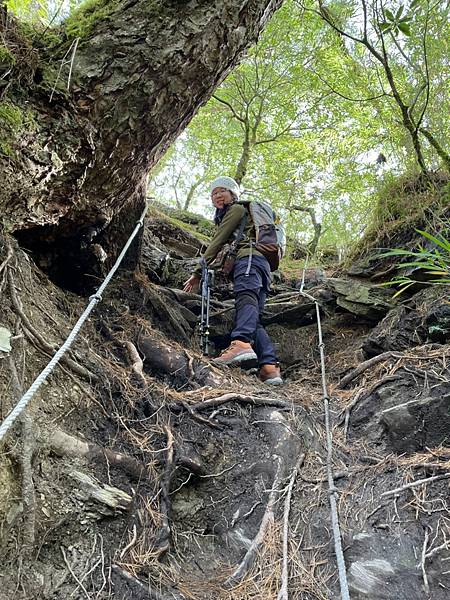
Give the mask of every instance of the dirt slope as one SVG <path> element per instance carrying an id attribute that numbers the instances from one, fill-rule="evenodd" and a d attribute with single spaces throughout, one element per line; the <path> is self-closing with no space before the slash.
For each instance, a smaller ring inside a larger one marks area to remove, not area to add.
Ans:
<path id="1" fill-rule="evenodd" d="M 288 383 L 280 389 L 266 389 L 251 372 L 217 369 L 199 353 L 195 332 L 199 298 L 176 291 L 192 262 L 193 239 L 172 226 L 163 228 L 152 220 L 147 223 L 140 272 L 120 272 L 76 342 L 69 361 L 58 367 L 0 449 L 0 598 L 41 599 L 98 598 L 276 599 L 281 586 L 283 517 L 289 479 L 297 467 L 290 504 L 288 558 L 290 599 L 340 598 L 330 521 L 322 392 L 314 303 L 299 296 L 293 281 L 278 283 L 265 315 L 266 324 L 277 343 Z M 405 306 L 396 307 L 388 294 L 363 281 L 317 277 L 317 272 L 308 274 L 307 289 L 321 304 L 334 441 L 333 461 L 344 550 L 352 599 L 443 599 L 450 594 L 449 548 L 450 396 L 448 305 L 445 294 L 426 291 Z M 12 352 L 0 352 L 0 380 L 2 420 L 13 405 L 19 388 L 26 389 L 84 308 L 86 300 L 55 287 L 12 240 L 3 237 L 0 253 L 0 289 L 3 308 L 0 325 L 12 333 Z M 218 290 L 213 303 L 212 338 L 218 348 L 224 344 L 233 313 L 226 287 Z M 386 494 L 411 482 L 432 477 L 432 482 Z M 440 337 L 433 338 L 437 323 Z"/>

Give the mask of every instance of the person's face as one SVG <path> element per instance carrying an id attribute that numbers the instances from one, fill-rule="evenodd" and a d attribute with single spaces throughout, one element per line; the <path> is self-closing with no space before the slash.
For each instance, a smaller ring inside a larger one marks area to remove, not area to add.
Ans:
<path id="1" fill-rule="evenodd" d="M 228 189 L 218 187 L 213 190 L 211 194 L 212 203 L 216 209 L 221 209 L 225 206 L 230 204 L 234 201 L 231 193 Z"/>

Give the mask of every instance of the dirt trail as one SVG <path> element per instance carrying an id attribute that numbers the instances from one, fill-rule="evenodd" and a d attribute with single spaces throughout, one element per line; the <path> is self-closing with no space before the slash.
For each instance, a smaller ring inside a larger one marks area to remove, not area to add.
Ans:
<path id="1" fill-rule="evenodd" d="M 172 290 L 190 263 L 180 253 L 171 263 L 150 253 L 150 245 L 139 274 L 121 272 L 74 346 L 70 359 L 88 371 L 84 377 L 68 363 L 57 370 L 26 412 L 33 424 L 18 423 L 0 453 L 0 598 L 85 598 L 232 599 L 276 599 L 282 583 L 282 530 L 288 484 L 295 469 L 288 530 L 289 598 L 306 600 L 340 598 L 330 521 L 323 406 L 316 324 L 309 305 L 285 284 L 276 288 L 283 303 L 268 308 L 268 328 L 278 345 L 288 383 L 272 390 L 241 370 L 217 370 L 199 353 L 194 332 L 199 300 Z M 450 593 L 448 478 L 450 463 L 448 406 L 450 402 L 449 344 L 424 340 L 386 355 L 361 369 L 345 387 L 339 383 L 366 359 L 360 350 L 377 323 L 394 310 L 377 299 L 365 319 L 359 314 L 365 302 L 327 277 L 310 289 L 321 301 L 333 430 L 333 463 L 346 564 L 352 599 L 443 599 Z M 48 360 L 48 345 L 59 345 L 85 305 L 84 299 L 56 288 L 16 247 L 1 276 L 0 288 L 5 309 L 0 323 L 14 334 L 12 353 L 1 355 L 2 420 L 13 404 L 12 367 L 16 368 L 20 386 L 25 389 Z M 219 344 L 233 311 L 226 309 L 212 326 Z M 27 487 L 23 448 L 32 445 L 32 480 Z M 145 240 L 156 245 L 159 255 L 169 249 L 149 228 Z M 389 491 L 431 476 L 435 480 L 387 495 Z M 12 300 L 15 290 L 28 323 L 20 315 Z"/>

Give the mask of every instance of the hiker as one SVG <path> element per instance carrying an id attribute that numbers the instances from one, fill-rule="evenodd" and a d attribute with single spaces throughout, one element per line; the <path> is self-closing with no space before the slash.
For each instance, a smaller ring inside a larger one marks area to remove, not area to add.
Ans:
<path id="1" fill-rule="evenodd" d="M 210 186 L 212 204 L 216 209 L 214 219 L 217 229 L 203 256 L 209 266 L 216 258 L 226 244 L 237 239 L 236 260 L 230 274 L 233 281 L 236 308 L 234 327 L 231 333 L 231 344 L 213 362 L 219 365 L 233 365 L 254 359 L 258 360 L 259 368 L 259 377 L 265 384 L 276 385 L 283 383 L 278 362 L 272 342 L 260 321 L 271 280 L 271 269 L 267 258 L 254 247 L 255 239 L 255 227 L 246 205 L 238 202 L 240 190 L 236 181 L 230 177 L 222 176 L 215 179 Z M 187 292 L 197 292 L 201 277 L 201 265 L 185 283 L 183 290 Z"/>

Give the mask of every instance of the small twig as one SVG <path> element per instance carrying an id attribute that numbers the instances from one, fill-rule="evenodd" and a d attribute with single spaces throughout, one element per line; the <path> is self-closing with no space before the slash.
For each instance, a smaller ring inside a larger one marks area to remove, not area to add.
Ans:
<path id="1" fill-rule="evenodd" d="M 364 372 L 380 362 L 382 362 L 391 358 L 402 358 L 402 354 L 394 352 L 389 351 L 376 356 L 369 359 L 363 362 L 356 368 L 348 374 L 344 376 L 337 387 L 339 389 L 343 389 L 351 382 Z"/>
<path id="2" fill-rule="evenodd" d="M 210 474 L 204 475 L 200 475 L 200 478 L 213 478 L 218 477 L 231 470 L 235 468 L 239 463 L 236 463 L 229 467 L 228 467 L 217 473 Z"/>
<path id="3" fill-rule="evenodd" d="M 428 595 L 429 592 L 429 585 L 425 567 L 426 555 L 426 551 L 428 542 L 429 534 L 428 529 L 426 529 L 425 534 L 423 546 L 422 550 L 421 563 L 420 562 L 422 572 L 425 590 Z"/>
<path id="4" fill-rule="evenodd" d="M 90 597 L 86 589 L 83 585 L 83 584 L 75 574 L 67 558 L 63 547 L 61 546 L 60 545 L 60 549 L 62 553 L 64 561 L 70 573 L 77 584 L 82 590 L 88 600 L 90 599 Z"/>
<path id="5" fill-rule="evenodd" d="M 56 90 L 56 87 L 58 83 L 61 72 L 63 68 L 66 64 L 69 64 L 69 74 L 68 78 L 67 89 L 69 90 L 71 76 L 73 64 L 77 48 L 80 38 L 77 37 L 72 43 L 67 51 L 62 58 L 61 62 L 56 79 L 51 92 L 49 101 L 52 102 L 53 96 Z M 68 60 L 67 58 L 70 52 L 72 52 L 71 59 Z"/>
<path id="6" fill-rule="evenodd" d="M 305 458 L 304 452 L 300 457 L 293 471 L 289 482 L 287 496 L 286 494 L 284 509 L 283 536 L 283 562 L 281 579 L 282 583 L 276 600 L 288 600 L 288 537 L 289 517 L 292 492 L 296 477 L 298 471 L 302 465 Z"/>
<path id="7" fill-rule="evenodd" d="M 450 478 L 450 473 L 445 473 L 445 474 L 434 476 L 420 480 L 415 481 L 398 488 L 385 492 L 380 496 L 381 498 L 396 494 L 408 489 L 422 485 L 424 485 L 434 481 Z"/>
<path id="8" fill-rule="evenodd" d="M 74 41 L 74 45 L 70 62 L 69 72 L 67 84 L 67 89 L 69 92 L 70 86 L 71 77 L 72 73 L 73 65 L 77 49 L 78 44 L 81 38 L 77 37 Z"/>
<path id="9" fill-rule="evenodd" d="M 450 540 L 446 540 L 444 543 L 437 547 L 431 550 L 425 554 L 425 558 L 429 559 L 438 553 L 442 550 L 448 549 L 450 546 Z"/>
<path id="10" fill-rule="evenodd" d="M 132 537 L 130 541 L 123 549 L 120 553 L 119 557 L 121 558 L 122 560 L 128 550 L 136 543 L 137 537 L 137 528 L 135 522 L 133 525 L 133 533 Z"/>

